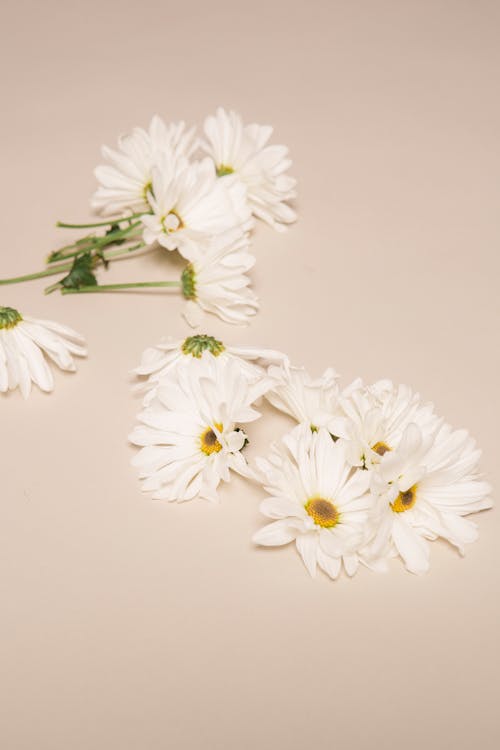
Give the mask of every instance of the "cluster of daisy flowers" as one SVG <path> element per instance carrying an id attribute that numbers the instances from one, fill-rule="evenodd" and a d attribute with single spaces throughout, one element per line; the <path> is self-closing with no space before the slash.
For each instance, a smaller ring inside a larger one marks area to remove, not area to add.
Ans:
<path id="1" fill-rule="evenodd" d="M 335 580 L 342 570 L 351 577 L 361 564 L 378 571 L 386 569 L 389 558 L 399 557 L 411 573 L 424 573 L 429 567 L 429 541 L 442 538 L 463 553 L 466 544 L 477 539 L 477 525 L 465 516 L 491 507 L 490 488 L 478 471 L 480 452 L 466 430 L 454 430 L 408 387 L 383 380 L 367 387 L 359 379 L 342 389 L 337 375 L 331 368 L 315 380 L 304 369 L 292 366 L 286 356 L 278 351 L 229 347 L 209 335 L 197 335 L 178 342 L 167 341 L 146 351 L 135 371 L 143 397 L 143 406 L 129 440 L 140 449 L 132 461 L 139 469 L 144 491 L 151 491 L 154 498 L 170 501 L 186 501 L 201 498 L 215 501 L 220 481 L 228 482 L 233 471 L 261 485 L 266 494 L 259 507 L 269 522 L 253 534 L 256 546 L 283 546 L 294 542 L 307 570 L 314 577 L 318 567 Z M 251 423 L 259 417 L 263 398 L 296 423 L 266 455 L 251 462 L 245 458 L 245 448 L 251 438 Z"/>
<path id="2" fill-rule="evenodd" d="M 14 283 L 62 273 L 60 280 L 47 287 L 46 294 L 59 289 L 63 294 L 117 291 L 130 289 L 168 288 L 180 291 L 186 300 L 184 315 L 190 325 L 199 325 L 204 312 L 210 312 L 231 323 L 245 323 L 258 309 L 257 297 L 251 288 L 248 273 L 256 261 L 251 249 L 251 234 L 257 218 L 281 231 L 297 217 L 290 203 L 295 197 L 296 180 L 287 174 L 291 164 L 286 146 L 270 144 L 273 128 L 254 124 L 245 124 L 237 113 L 220 108 L 205 119 L 201 136 L 183 122 L 166 124 L 160 117 L 154 116 L 148 129 L 136 128 L 128 135 L 120 138 L 116 150 L 103 146 L 102 153 L 106 164 L 97 167 L 95 173 L 99 186 L 91 200 L 92 209 L 104 217 L 102 221 L 84 224 L 57 223 L 60 227 L 91 230 L 82 237 L 49 255 L 47 268 L 41 272 L 0 280 L 0 284 Z M 113 261 L 160 246 L 168 252 L 176 251 L 186 261 L 179 279 L 112 284 L 99 283 L 95 271 Z"/>
<path id="3" fill-rule="evenodd" d="M 135 373 L 144 404 L 129 440 L 140 449 L 132 462 L 139 468 L 143 489 L 152 492 L 154 498 L 180 502 L 201 498 L 216 501 L 220 482 L 228 482 L 233 471 L 262 486 L 266 494 L 259 508 L 269 522 L 252 537 L 258 546 L 281 546 L 293 542 L 311 576 L 319 568 L 335 579 L 342 569 L 351 576 L 361 564 L 375 570 L 384 570 L 390 557 L 400 557 L 409 571 L 423 574 L 429 567 L 429 540 L 444 539 L 463 553 L 466 544 L 477 539 L 477 525 L 464 516 L 492 507 L 490 486 L 479 473 L 480 452 L 466 430 L 454 430 L 408 387 L 383 380 L 367 386 L 358 379 L 343 389 L 333 368 L 314 380 L 305 369 L 292 366 L 285 354 L 274 350 L 227 346 L 210 335 L 195 335 L 178 342 L 167 341 L 145 351 Z M 77 332 L 51 321 L 33 319 L 10 307 L 0 307 L 0 393 L 18 388 L 26 399 L 34 382 L 43 391 L 53 390 L 51 363 L 68 372 L 75 372 L 75 357 L 87 356 L 85 341 Z M 264 399 L 296 423 L 264 456 L 249 462 L 244 452 Z"/>
<path id="4" fill-rule="evenodd" d="M 351 577 L 361 565 L 384 571 L 390 558 L 399 557 L 410 572 L 423 574 L 429 567 L 430 540 L 444 539 L 463 554 L 466 544 L 477 539 L 477 525 L 465 516 L 491 507 L 490 487 L 479 472 L 480 452 L 466 430 L 454 430 L 408 387 L 383 380 L 368 386 L 358 379 L 343 389 L 333 368 L 315 380 L 280 351 L 228 346 L 205 333 L 146 349 L 135 373 L 144 402 L 129 440 L 140 449 L 132 462 L 138 467 L 144 490 L 166 501 L 217 500 L 220 483 L 230 481 L 233 471 L 262 487 L 265 494 L 259 508 L 268 522 L 253 534 L 254 543 L 264 547 L 294 544 L 308 571 L 314 576 L 318 567 L 335 580 L 342 570 Z M 205 119 L 201 136 L 181 123 L 169 124 L 154 116 L 148 129 L 137 128 L 119 141 L 117 150 L 102 148 L 106 164 L 95 169 L 99 185 L 91 204 L 103 220 L 83 225 L 58 223 L 61 227 L 92 230 L 74 242 L 50 254 L 45 271 L 0 281 L 1 285 L 62 274 L 45 292 L 86 293 L 155 288 L 180 289 L 186 301 L 184 315 L 190 324 L 198 325 L 204 312 L 212 312 L 228 323 L 246 323 L 259 307 L 248 274 L 255 261 L 249 244 L 256 218 L 281 231 L 296 218 L 290 203 L 295 198 L 295 180 L 287 174 L 290 164 L 286 147 L 269 144 L 273 128 L 244 124 L 237 114 L 220 110 Z M 26 399 L 34 384 L 47 393 L 54 388 L 52 364 L 68 372 L 76 371 L 75 358 L 88 354 L 83 336 L 53 321 L 35 319 L 13 308 L 0 306 L 0 393 L 18 388 Z M 176 252 L 185 260 L 180 279 L 101 285 L 95 273 L 112 261 L 160 246 L 167 253 Z M 246 449 L 264 401 L 293 419 L 294 425 L 265 455 L 250 462 Z"/>

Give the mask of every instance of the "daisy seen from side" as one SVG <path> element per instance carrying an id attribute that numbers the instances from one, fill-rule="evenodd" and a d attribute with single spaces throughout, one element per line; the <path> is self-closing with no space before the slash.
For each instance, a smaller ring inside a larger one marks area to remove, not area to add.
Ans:
<path id="1" fill-rule="evenodd" d="M 238 364 L 242 373 L 249 382 L 253 383 L 267 376 L 267 367 L 271 364 L 287 362 L 287 356 L 275 350 L 263 349 L 255 347 L 236 347 L 228 345 L 213 336 L 205 334 L 196 334 L 181 340 L 165 339 L 156 346 L 147 348 L 142 355 L 140 364 L 132 371 L 139 380 L 137 389 L 146 391 L 145 402 L 149 402 L 154 396 L 155 391 L 161 380 L 165 377 L 181 363 L 190 358 L 200 359 L 207 356 L 219 357 L 224 360 L 235 360 Z"/>
<path id="2" fill-rule="evenodd" d="M 43 391 L 50 392 L 54 387 L 54 379 L 50 365 L 51 361 L 63 371 L 76 372 L 75 356 L 82 357 L 88 355 L 84 338 L 69 327 L 51 321 L 35 319 L 19 313 L 16 309 L 9 307 L 0 307 L 0 393 L 19 388 L 25 399 L 30 395 L 33 382 Z"/>
<path id="3" fill-rule="evenodd" d="M 255 257 L 250 251 L 250 240 L 248 235 L 238 228 L 212 238 L 207 248 L 193 248 L 190 262 L 181 275 L 182 291 L 187 303 L 185 307 L 184 316 L 191 326 L 196 327 L 202 322 L 204 313 L 213 313 L 226 322 L 236 324 L 246 324 L 259 308 L 257 297 L 251 288 L 248 273 L 255 263 Z"/>

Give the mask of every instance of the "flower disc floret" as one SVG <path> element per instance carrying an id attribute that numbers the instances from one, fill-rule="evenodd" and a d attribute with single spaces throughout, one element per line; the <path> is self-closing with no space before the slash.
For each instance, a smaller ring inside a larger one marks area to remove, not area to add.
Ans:
<path id="1" fill-rule="evenodd" d="M 215 337 L 204 334 L 191 336 L 186 338 L 181 347 L 184 355 L 192 355 L 193 357 L 200 358 L 204 351 L 208 351 L 215 356 L 218 356 L 225 351 L 225 347 L 223 343 L 215 338 Z"/>

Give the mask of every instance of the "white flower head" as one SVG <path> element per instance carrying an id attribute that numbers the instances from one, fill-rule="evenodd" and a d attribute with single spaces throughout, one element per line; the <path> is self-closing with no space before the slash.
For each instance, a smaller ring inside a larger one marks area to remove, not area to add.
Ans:
<path id="1" fill-rule="evenodd" d="M 429 564 L 429 546 L 426 540 L 444 538 L 464 554 L 464 544 L 477 540 L 477 525 L 462 516 L 492 507 L 491 486 L 480 477 L 478 470 L 480 452 L 466 430 L 455 430 L 445 424 L 432 431 L 425 431 L 414 422 L 406 427 L 398 446 L 384 454 L 372 483 L 373 488 L 379 495 L 376 512 L 376 536 L 371 548 L 375 556 L 394 553 L 400 555 L 409 571 L 420 574 L 428 570 Z"/>
<path id="2" fill-rule="evenodd" d="M 174 159 L 183 157 L 189 158 L 198 147 L 198 140 L 195 134 L 195 128 L 187 129 L 184 122 L 167 124 L 158 116 L 153 116 L 148 130 L 136 128 L 128 135 L 119 138 L 117 151 L 104 146 L 101 153 L 109 164 L 96 167 L 95 174 L 100 185 L 93 197 L 91 204 L 93 208 L 104 215 L 122 214 L 127 211 L 138 212 L 150 210 L 148 195 L 152 189 L 153 167 L 165 156 Z"/>
<path id="3" fill-rule="evenodd" d="M 23 316 L 13 308 L 0 306 L 0 393 L 19 387 L 24 398 L 28 398 L 33 382 L 43 391 L 48 392 L 53 391 L 54 381 L 49 361 L 53 362 L 62 370 L 73 372 L 77 369 L 72 355 L 85 357 L 87 353 L 84 338 L 71 329 L 51 321 L 33 319 L 27 316 Z"/>
<path id="4" fill-rule="evenodd" d="M 212 158 L 216 166 L 218 175 L 225 180 L 228 175 L 236 175 L 247 187 L 247 198 L 253 214 L 278 230 L 282 230 L 285 225 L 296 220 L 296 212 L 286 203 L 296 196 L 296 180 L 286 174 L 291 164 L 286 147 L 281 145 L 267 145 L 273 131 L 273 127 L 254 124 L 244 126 L 241 117 L 233 111 L 227 112 L 220 107 L 214 116 L 207 117 L 204 124 L 206 141 L 201 145 Z"/>
<path id="5" fill-rule="evenodd" d="M 254 266 L 255 258 L 249 251 L 249 236 L 238 228 L 213 237 L 205 251 L 198 248 L 192 255 L 192 260 L 184 270 L 182 276 L 182 290 L 187 302 L 184 315 L 188 323 L 195 328 L 203 320 L 203 311 L 215 314 L 227 323 L 244 324 L 258 311 L 257 297 L 249 287 L 250 279 L 246 274 Z"/>
<path id="6" fill-rule="evenodd" d="M 328 368 L 319 378 L 312 378 L 304 368 L 292 367 L 270 368 L 270 373 L 279 383 L 266 394 L 267 400 L 276 408 L 292 417 L 299 423 L 307 423 L 313 430 L 323 426 L 328 428 L 334 415 L 338 413 L 339 390 L 337 373 L 332 368 Z"/>
<path id="7" fill-rule="evenodd" d="M 235 360 L 224 360 L 209 355 L 183 363 L 160 382 L 154 398 L 139 416 L 140 424 L 132 431 L 130 441 L 142 448 L 132 463 L 140 468 L 144 491 L 153 491 L 153 497 L 170 501 L 184 501 L 196 497 L 217 500 L 217 488 L 221 480 L 229 481 L 231 469 L 245 476 L 254 476 L 241 452 L 247 441 L 247 436 L 241 427 L 261 416 L 252 406 L 268 386 L 264 378 L 251 385 L 244 376 Z"/>
<path id="8" fill-rule="evenodd" d="M 177 250 L 189 261 L 200 248 L 205 247 L 211 238 L 235 227 L 251 228 L 251 215 L 246 203 L 244 187 L 235 179 L 223 181 L 217 179 L 213 162 L 208 158 L 190 164 L 185 158 L 176 158 L 166 154 L 153 169 L 152 185 L 147 197 L 153 214 L 146 214 L 141 218 L 144 225 L 144 240 L 148 245 L 157 242 L 168 250 Z"/>
<path id="9" fill-rule="evenodd" d="M 180 364 L 193 359 L 200 359 L 207 356 L 219 357 L 221 360 L 236 361 L 243 375 L 249 383 L 255 383 L 268 375 L 266 368 L 270 364 L 283 363 L 287 361 L 286 355 L 274 350 L 261 349 L 253 347 L 234 347 L 226 345 L 220 340 L 206 334 L 196 334 L 181 340 L 166 339 L 156 346 L 148 348 L 143 352 L 139 366 L 134 369 L 134 374 L 140 378 L 139 389 L 147 391 L 144 403 L 148 403 L 155 397 L 156 389 L 163 379 L 174 371 Z"/>
<path id="10" fill-rule="evenodd" d="M 415 423 L 421 426 L 424 431 L 433 431 L 438 425 L 440 420 L 435 416 L 432 404 L 423 404 L 418 393 L 414 393 L 407 385 L 394 386 L 391 381 L 381 380 L 366 388 L 361 381 L 357 381 L 341 394 L 339 404 L 341 408 L 331 423 L 331 431 L 345 443 L 348 459 L 354 466 L 372 467 L 378 464 L 383 455 L 398 445 L 408 424 Z"/>
<path id="11" fill-rule="evenodd" d="M 258 466 L 264 478 L 265 489 L 270 496 L 260 504 L 261 513 L 274 520 L 255 534 L 253 539 L 256 544 L 267 546 L 279 546 L 295 541 L 297 549 L 309 573 L 314 577 L 318 565 L 333 579 L 337 578 L 343 566 L 348 575 L 354 575 L 360 562 L 364 562 L 363 550 L 369 535 L 367 526 L 373 502 L 369 489 L 370 477 L 368 472 L 352 468 L 346 461 L 344 447 L 333 441 L 329 432 L 324 427 L 313 433 L 307 425 L 300 425 L 283 439 L 285 448 L 274 446 L 268 460 L 258 459 Z"/>

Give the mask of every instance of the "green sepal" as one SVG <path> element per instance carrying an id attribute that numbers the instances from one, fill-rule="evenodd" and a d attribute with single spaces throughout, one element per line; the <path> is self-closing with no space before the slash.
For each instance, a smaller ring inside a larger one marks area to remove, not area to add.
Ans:
<path id="1" fill-rule="evenodd" d="M 182 290 L 184 297 L 188 300 L 196 300 L 196 278 L 194 268 L 190 262 L 184 269 L 181 275 L 181 284 Z"/>
<path id="2" fill-rule="evenodd" d="M 217 357 L 225 350 L 225 346 L 221 341 L 216 339 L 215 337 L 204 334 L 198 334 L 186 338 L 181 347 L 182 351 L 185 355 L 191 355 L 196 358 L 201 358 L 204 351 L 210 351 L 212 355 Z"/>
<path id="3" fill-rule="evenodd" d="M 4 306 L 0 306 L 0 329 L 10 329 L 15 327 L 22 320 L 22 316 L 16 309 L 9 307 Z"/>

